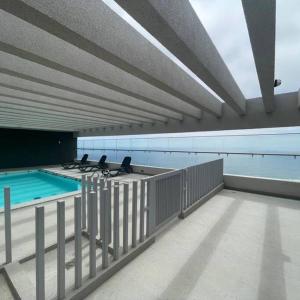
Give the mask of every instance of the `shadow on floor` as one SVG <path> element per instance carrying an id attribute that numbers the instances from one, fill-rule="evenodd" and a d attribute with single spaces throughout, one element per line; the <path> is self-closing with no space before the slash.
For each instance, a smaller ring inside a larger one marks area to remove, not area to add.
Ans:
<path id="1" fill-rule="evenodd" d="M 179 271 L 172 281 L 159 297 L 161 299 L 179 300 L 186 299 L 195 286 L 198 280 L 201 276 L 213 255 L 214 252 L 222 238 L 222 237 L 232 222 L 234 217 L 242 204 L 242 201 L 234 199 L 222 216 L 212 228 L 198 247 Z"/>
<path id="2" fill-rule="evenodd" d="M 289 261 L 289 258 L 282 253 L 281 239 L 279 218 L 278 209 L 277 205 L 268 205 L 266 218 L 264 239 L 261 266 L 260 281 L 258 289 L 258 294 L 257 299 L 260 300 L 272 299 L 273 300 L 283 300 L 287 299 L 286 292 L 285 282 L 284 267 L 285 262 Z"/>

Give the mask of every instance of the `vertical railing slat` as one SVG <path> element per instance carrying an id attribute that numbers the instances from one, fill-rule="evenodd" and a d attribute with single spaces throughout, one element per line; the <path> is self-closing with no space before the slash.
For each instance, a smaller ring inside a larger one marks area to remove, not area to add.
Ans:
<path id="1" fill-rule="evenodd" d="M 95 206 L 96 216 L 96 236 L 98 232 L 98 177 L 97 175 L 93 177 L 93 191 L 95 192 L 96 202 Z"/>
<path id="2" fill-rule="evenodd" d="M 87 176 L 87 189 L 86 187 L 87 191 L 86 193 L 87 197 L 87 231 L 90 232 L 90 199 L 92 183 L 92 178 L 89 174 L 89 176 Z"/>
<path id="3" fill-rule="evenodd" d="M 103 193 L 104 187 L 104 180 L 102 177 L 99 182 L 99 206 L 100 210 L 99 219 L 99 227 L 100 239 L 103 240 L 104 221 L 104 216 L 103 218 L 102 214 L 104 211 L 103 203 L 102 198 L 104 197 Z"/>
<path id="4" fill-rule="evenodd" d="M 138 185 L 137 181 L 134 181 L 132 185 L 132 246 L 133 248 L 136 247 L 137 243 L 137 183 Z"/>
<path id="5" fill-rule="evenodd" d="M 103 231 L 102 250 L 102 268 L 104 269 L 108 267 L 108 257 L 109 233 L 108 234 L 109 228 L 109 224 L 108 207 L 110 203 L 108 196 L 108 192 L 107 188 L 104 188 L 100 200 L 102 203 L 101 207 L 102 205 L 103 210 L 101 212 L 100 210 L 103 227 Z"/>
<path id="6" fill-rule="evenodd" d="M 118 260 L 119 258 L 119 186 L 115 181 L 114 192 L 114 205 L 113 210 L 114 214 L 113 223 L 113 252 L 114 260 Z"/>
<path id="7" fill-rule="evenodd" d="M 144 224 L 145 206 L 145 182 L 146 181 L 142 180 L 140 182 L 140 242 L 143 242 L 145 237 L 144 236 Z"/>
<path id="8" fill-rule="evenodd" d="M 112 226 L 111 228 L 112 220 L 111 202 L 111 198 L 112 192 L 111 194 L 112 188 L 111 180 L 108 180 L 107 183 L 107 190 L 108 194 L 107 196 L 109 203 L 108 207 L 107 208 L 108 222 L 107 220 L 108 226 L 108 243 L 110 244 L 112 240 Z"/>
<path id="9" fill-rule="evenodd" d="M 45 298 L 45 238 L 44 233 L 45 235 L 44 226 L 44 207 L 42 206 L 39 206 L 35 207 L 35 236 L 36 246 L 35 244 L 36 250 L 36 299 L 40 300 L 44 300 Z"/>
<path id="10" fill-rule="evenodd" d="M 128 184 L 124 184 L 123 187 L 123 252 L 125 255 L 128 251 L 128 202 L 129 190 L 129 186 Z"/>
<path id="11" fill-rule="evenodd" d="M 65 202 L 63 201 L 58 201 L 57 204 L 57 299 L 61 300 L 65 298 Z"/>
<path id="12" fill-rule="evenodd" d="M 87 225 L 86 218 L 86 186 L 86 175 L 82 175 L 81 180 L 82 196 L 81 195 L 82 201 L 82 228 L 85 229 L 86 229 Z"/>
<path id="13" fill-rule="evenodd" d="M 5 248 L 6 262 L 7 264 L 11 262 L 12 262 L 12 244 L 11 225 L 11 208 L 10 193 L 10 189 L 9 187 L 5 187 L 4 190 L 4 211 L 5 231 Z"/>
<path id="14" fill-rule="evenodd" d="M 97 202 L 96 195 L 96 194 L 93 190 L 91 193 L 90 191 L 89 202 L 90 211 L 89 226 L 90 229 L 89 234 L 89 277 L 92 278 L 96 276 L 96 228 L 97 224 L 96 219 L 97 212 L 96 211 L 96 200 Z"/>
<path id="15" fill-rule="evenodd" d="M 75 288 L 77 289 L 81 287 L 82 283 L 82 237 L 81 232 L 82 228 L 81 219 L 82 205 L 82 201 L 80 196 L 76 196 L 74 199 L 75 204 L 73 205 L 75 206 L 74 213 L 74 223 L 75 243 Z"/>

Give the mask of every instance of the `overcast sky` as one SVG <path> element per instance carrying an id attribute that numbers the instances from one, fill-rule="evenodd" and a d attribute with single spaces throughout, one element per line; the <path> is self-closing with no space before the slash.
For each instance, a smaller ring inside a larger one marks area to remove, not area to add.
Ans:
<path id="1" fill-rule="evenodd" d="M 261 96 L 255 65 L 243 10 L 241 0 L 181 0 L 190 2 L 217 48 L 246 98 L 252 98 Z M 277 0 L 276 16 L 277 20 L 276 25 L 276 47 L 275 70 L 275 78 L 282 79 L 282 86 L 275 88 L 275 93 L 282 93 L 296 91 L 300 88 L 300 0 Z M 112 0 L 102 0 L 163 52 L 171 58 L 187 72 L 194 76 L 186 67 L 154 38 L 118 5 Z M 271 133 L 300 132 L 300 127 L 288 128 L 264 129 L 225 131 L 221 134 L 237 134 L 270 132 Z M 199 132 L 199 135 L 206 134 L 220 134 L 220 132 L 210 133 Z M 201 80 L 196 79 L 207 88 L 213 93 Z M 192 136 L 196 133 L 190 133 Z"/>
<path id="2" fill-rule="evenodd" d="M 248 33 L 243 11 L 241 0 L 189 0 L 212 39 L 240 87 L 246 98 L 261 96 L 251 47 Z M 275 88 L 275 93 L 281 93 L 295 91 L 300 88 L 300 0 L 277 0 L 277 9 L 276 16 L 277 20 L 276 27 L 276 41 L 275 78 L 282 79 L 282 86 Z"/>
<path id="3" fill-rule="evenodd" d="M 261 96 L 257 75 L 242 5 L 241 0 L 181 0 L 190 2 L 205 27 L 246 98 L 252 98 Z M 300 86 L 299 74 L 300 66 L 300 0 L 277 0 L 276 48 L 275 73 L 275 78 L 282 79 L 282 86 L 275 88 L 275 93 L 281 93 L 299 90 Z M 184 66 L 166 49 L 157 41 L 121 8 L 112 0 L 103 0 L 114 9 L 127 21 L 161 50 L 174 60 L 183 68 L 191 74 L 188 69 Z M 197 79 L 201 84 L 205 85 L 201 80 Z"/>

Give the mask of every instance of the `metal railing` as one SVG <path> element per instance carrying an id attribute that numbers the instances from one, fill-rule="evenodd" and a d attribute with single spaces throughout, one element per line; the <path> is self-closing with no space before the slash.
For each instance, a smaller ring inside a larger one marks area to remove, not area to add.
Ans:
<path id="1" fill-rule="evenodd" d="M 230 155 L 238 155 L 259 156 L 263 157 L 266 156 L 276 156 L 291 157 L 295 158 L 300 157 L 300 153 L 286 153 L 264 152 L 243 152 L 221 151 L 210 151 L 188 150 L 184 150 L 162 149 L 142 149 L 120 148 L 89 148 L 86 147 L 82 148 L 77 148 L 77 150 L 86 151 L 102 151 L 123 152 L 143 152 L 148 153 L 146 152 L 152 153 L 150 152 L 159 153 L 176 153 L 197 154 L 208 154 L 225 155 L 229 156 Z"/>
<path id="2" fill-rule="evenodd" d="M 148 234 L 151 234 L 158 230 L 159 228 L 170 220 L 178 215 L 180 211 L 182 195 L 182 170 L 177 170 L 155 176 L 151 177 L 147 180 L 148 194 L 148 201 L 149 227 L 148 225 L 149 230 Z"/>
<path id="3" fill-rule="evenodd" d="M 181 208 L 183 212 L 190 207 L 204 196 L 208 194 L 221 184 L 223 183 L 223 159 L 220 159 L 209 162 L 189 167 L 183 170 L 183 181 L 184 189 Z"/>
<path id="4" fill-rule="evenodd" d="M 57 243 L 54 248 L 45 246 L 47 230 L 45 230 L 45 215 L 48 209 L 42 206 L 35 206 L 35 253 L 32 257 L 36 259 L 36 298 L 42 300 L 46 298 L 45 287 L 45 257 L 47 252 L 57 248 L 57 299 L 65 299 L 67 290 L 65 276 L 66 246 L 69 241 L 74 241 L 74 272 L 73 293 L 79 292 L 100 274 L 107 270 L 124 257 L 139 248 L 149 238 L 154 236 L 158 229 L 188 209 L 204 195 L 207 194 L 223 181 L 223 159 L 183 169 L 176 170 L 129 183 L 112 180 L 107 181 L 97 175 L 89 176 L 83 175 L 81 195 L 74 198 L 74 235 L 66 238 L 65 233 L 66 224 L 65 219 L 65 201 L 57 201 Z M 5 232 L 6 264 L 12 262 L 10 189 L 6 187 L 4 191 L 5 205 L 4 211 L 5 217 Z M 89 252 L 88 257 L 88 278 L 83 276 L 83 260 L 82 249 L 83 239 L 88 239 Z M 97 260 L 96 253 L 97 249 L 101 251 L 101 264 L 100 269 L 96 267 Z"/>
<path id="5" fill-rule="evenodd" d="M 74 197 L 74 236 L 65 238 L 65 201 L 57 201 L 57 283 L 57 299 L 63 299 L 66 295 L 65 265 L 66 261 L 66 241 L 74 240 L 74 268 L 75 272 L 74 281 L 74 289 L 80 289 L 88 279 L 82 276 L 83 262 L 82 247 L 83 239 L 89 239 L 89 279 L 93 279 L 101 270 L 96 268 L 96 250 L 100 248 L 102 252 L 102 260 L 101 269 L 109 269 L 113 262 L 118 262 L 124 255 L 138 248 L 140 244 L 144 242 L 149 223 L 146 206 L 145 187 L 146 181 L 142 180 L 130 183 L 121 183 L 115 180 L 106 181 L 102 178 L 83 175 L 81 196 Z M 45 215 L 48 209 L 41 205 L 35 207 L 35 247 L 36 273 L 36 299 L 42 300 L 46 298 L 45 289 L 45 257 L 50 247 L 46 247 Z M 12 263 L 12 247 L 10 190 L 8 186 L 4 191 L 5 205 L 4 209 L 5 229 L 6 264 Z M 129 241 L 129 225 L 131 221 L 131 241 Z M 128 212 L 132 211 L 131 220 Z M 27 257 L 21 260 L 27 261 Z"/>

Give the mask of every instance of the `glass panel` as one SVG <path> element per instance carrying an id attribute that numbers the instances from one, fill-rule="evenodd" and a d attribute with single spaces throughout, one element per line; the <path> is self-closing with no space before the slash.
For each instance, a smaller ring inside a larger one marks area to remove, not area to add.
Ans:
<path id="1" fill-rule="evenodd" d="M 180 168 L 220 158 L 224 158 L 224 172 L 230 174 L 277 178 L 295 180 L 300 180 L 300 135 L 296 129 L 291 129 L 289 133 L 285 132 L 281 134 L 277 133 L 263 133 L 238 135 L 229 133 L 222 135 L 218 133 L 212 134 L 202 135 L 195 133 L 194 135 L 188 134 L 179 136 L 149 137 L 132 137 L 106 138 L 96 137 L 92 139 L 84 138 L 78 138 L 78 144 L 77 157 L 81 158 L 84 153 L 89 153 L 89 159 L 98 160 L 101 155 L 107 154 L 107 161 L 120 163 L 125 156 L 132 156 L 132 164 L 174 168 Z M 272 155 L 261 155 L 263 154 L 274 154 Z"/>

